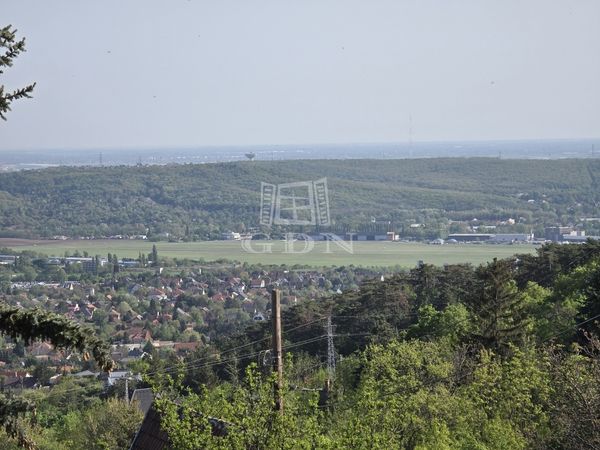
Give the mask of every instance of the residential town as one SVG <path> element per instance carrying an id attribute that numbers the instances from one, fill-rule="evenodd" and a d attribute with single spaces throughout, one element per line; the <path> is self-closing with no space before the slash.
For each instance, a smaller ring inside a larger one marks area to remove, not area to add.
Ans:
<path id="1" fill-rule="evenodd" d="M 3 337 L 0 365 L 1 382 L 4 390 L 33 389 L 56 385 L 66 376 L 100 379 L 109 388 L 121 378 L 136 377 L 136 363 L 155 356 L 173 355 L 180 357 L 211 347 L 213 343 L 240 331 L 253 322 L 262 322 L 270 318 L 270 291 L 274 288 L 281 290 L 283 309 L 306 300 L 356 290 L 361 281 L 368 278 L 382 277 L 386 270 L 348 267 L 321 270 L 284 267 L 264 267 L 245 264 L 206 264 L 194 266 L 163 267 L 150 262 L 150 267 L 140 267 L 140 260 L 119 260 L 116 265 L 111 257 L 35 257 L 23 254 L 1 254 L 0 259 L 1 301 L 19 308 L 39 308 L 56 313 L 92 328 L 111 344 L 111 356 L 118 366 L 110 375 L 101 373 L 93 364 L 76 355 L 41 341 L 24 348 L 20 342 Z"/>

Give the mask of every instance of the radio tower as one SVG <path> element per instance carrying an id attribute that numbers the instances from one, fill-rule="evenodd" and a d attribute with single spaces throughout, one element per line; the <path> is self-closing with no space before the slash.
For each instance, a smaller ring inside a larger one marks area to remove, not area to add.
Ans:
<path id="1" fill-rule="evenodd" d="M 409 137 L 409 157 L 412 158 L 413 156 L 413 129 L 412 118 L 412 114 L 409 114 L 409 131 L 408 129 Z"/>
<path id="2" fill-rule="evenodd" d="M 326 327 L 327 339 L 327 368 L 328 372 L 329 384 L 333 381 L 335 375 L 336 363 L 335 349 L 334 345 L 333 336 L 334 338 L 331 316 L 328 316 L 327 321 Z"/>

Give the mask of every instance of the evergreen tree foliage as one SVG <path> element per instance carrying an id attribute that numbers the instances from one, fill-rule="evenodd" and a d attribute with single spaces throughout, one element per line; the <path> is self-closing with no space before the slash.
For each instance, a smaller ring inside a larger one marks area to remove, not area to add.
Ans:
<path id="1" fill-rule="evenodd" d="M 0 304 L 0 334 L 7 335 L 14 339 L 18 339 L 27 345 L 39 339 L 48 341 L 58 348 L 79 350 L 83 355 L 84 359 L 94 358 L 100 367 L 104 370 L 112 370 L 113 364 L 107 344 L 97 338 L 92 331 L 58 314 L 47 312 L 37 309 L 29 310 Z M 20 446 L 27 448 L 35 448 L 35 444 L 25 432 L 21 419 L 35 407 L 32 403 L 18 398 L 9 398 L 2 395 L 0 399 L 0 424 L 9 436 L 17 440 Z"/>
<path id="2" fill-rule="evenodd" d="M 0 333 L 7 335 L 14 339 L 21 339 L 27 345 L 38 339 L 48 341 L 58 348 L 65 349 L 73 349 L 81 352 L 86 360 L 92 358 L 97 362 L 101 369 L 107 371 L 112 369 L 113 365 L 107 344 L 95 336 L 91 330 L 61 315 L 36 309 L 24 309 L 4 305 L 0 305 Z"/>
<path id="3" fill-rule="evenodd" d="M 469 300 L 471 310 L 475 315 L 478 329 L 475 333 L 475 339 L 487 348 L 497 351 L 505 351 L 510 343 L 521 344 L 527 328 L 528 319 L 522 296 L 518 289 L 512 273 L 514 262 L 510 260 L 499 260 L 495 259 L 490 263 L 477 269 L 477 285 L 475 291 Z"/>
<path id="4" fill-rule="evenodd" d="M 13 60 L 21 53 L 25 51 L 25 38 L 17 39 L 16 34 L 17 30 L 12 29 L 11 24 L 0 29 L 0 53 L 0 69 L 0 75 L 4 73 L 5 68 L 13 66 Z M 16 100 L 24 98 L 31 98 L 31 94 L 35 86 L 35 82 L 25 87 L 16 89 L 12 91 L 5 91 L 5 86 L 0 84 L 0 118 L 6 121 L 6 113 L 11 110 L 11 103 Z"/>
<path id="5" fill-rule="evenodd" d="M 152 248 L 151 258 L 152 260 L 152 266 L 154 267 L 158 267 L 159 264 L 158 259 L 158 253 L 156 245 L 153 245 Z"/>

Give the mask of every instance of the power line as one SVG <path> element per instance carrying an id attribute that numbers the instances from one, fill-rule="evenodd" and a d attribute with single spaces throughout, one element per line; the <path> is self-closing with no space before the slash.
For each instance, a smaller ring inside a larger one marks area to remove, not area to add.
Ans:
<path id="1" fill-rule="evenodd" d="M 149 376 L 161 373 L 168 373 L 175 370 L 182 370 L 186 371 L 219 365 L 229 362 L 242 360 L 259 355 L 262 351 L 239 355 L 229 358 L 221 359 L 204 364 L 200 363 L 213 359 L 215 355 L 205 357 L 190 361 L 182 365 L 167 367 L 153 372 L 149 372 L 143 375 Z M 320 339 L 328 338 L 328 368 L 330 367 L 329 354 L 329 339 L 333 339 L 334 336 L 340 337 L 361 336 L 370 336 L 372 333 L 358 333 L 339 335 L 334 335 L 328 331 L 328 334 L 307 339 L 303 341 L 291 344 L 284 347 L 287 350 L 319 341 Z M 373 314 L 361 315 L 334 315 L 328 316 L 328 322 L 333 318 L 354 318 L 363 319 L 374 317 L 380 317 L 395 316 L 398 314 L 388 313 L 384 314 L 378 313 Z M 545 343 L 566 333 L 574 327 L 576 328 L 594 320 L 600 318 L 599 314 L 572 326 L 545 339 L 540 343 Z M 222 351 L 218 356 L 231 353 L 243 348 L 260 343 L 271 338 L 270 335 L 266 337 L 244 344 Z M 325 319 L 325 315 L 316 319 L 292 328 L 285 332 L 288 333 L 321 321 Z M 569 263 L 567 267 L 570 268 L 577 263 L 590 255 L 583 254 Z M 409 313 L 403 314 L 404 318 L 419 316 L 419 313 Z M 469 316 L 455 324 L 457 325 L 468 321 L 472 321 L 473 317 Z M 434 336 L 436 333 L 429 333 L 424 335 L 419 336 L 419 339 Z M 393 306 L 397 306 L 397 302 L 392 304 L 381 305 L 382 307 Z M 77 386 L 70 390 L 76 390 L 85 389 L 84 387 Z M 409 328 L 402 328 L 403 331 Z M 334 367 L 335 361 L 332 362 Z"/>
<path id="2" fill-rule="evenodd" d="M 251 346 L 271 339 L 270 334 L 260 339 L 244 344 L 222 351 L 217 354 L 220 356 L 234 352 L 237 350 Z M 217 355 L 211 355 L 204 357 L 200 358 L 186 362 L 185 365 L 194 365 L 201 362 L 206 361 L 213 359 Z M 290 333 L 298 329 L 305 327 L 323 319 L 317 319 L 306 323 L 292 328 L 288 330 L 283 330 L 287 333 Z M 173 367 L 168 367 L 162 370 L 173 368 L 178 369 L 181 366 L 171 366 Z"/>
<path id="3" fill-rule="evenodd" d="M 570 331 L 574 328 L 579 328 L 579 327 L 596 319 L 600 318 L 600 314 L 598 314 L 581 322 L 576 324 L 571 327 L 567 328 L 566 329 L 551 336 L 542 341 L 542 343 L 545 343 Z"/>
<path id="4" fill-rule="evenodd" d="M 142 374 L 145 376 L 151 376 L 164 373 L 166 374 L 179 371 L 187 372 L 193 370 L 212 367 L 236 361 L 243 360 L 257 356 L 261 354 L 264 350 L 229 357 L 224 359 L 215 360 L 208 362 L 209 360 L 227 353 L 247 347 L 254 344 L 262 342 L 272 338 L 268 335 L 267 337 L 229 349 L 219 354 L 201 358 L 179 365 L 170 366 Z M 315 342 L 326 336 L 318 336 L 283 347 L 286 349 L 295 348 L 304 345 Z M 290 332 L 309 325 L 320 320 L 319 319 L 298 326 L 290 329 L 288 332 Z M 70 389 L 62 391 L 64 393 L 71 392 L 86 388 L 81 386 L 76 386 Z M 108 391 L 105 389 L 98 394 Z"/>

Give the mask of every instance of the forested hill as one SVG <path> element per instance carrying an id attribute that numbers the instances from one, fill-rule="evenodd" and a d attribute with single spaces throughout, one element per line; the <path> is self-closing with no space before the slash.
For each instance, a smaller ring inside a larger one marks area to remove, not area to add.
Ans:
<path id="1" fill-rule="evenodd" d="M 459 221 L 477 218 L 485 224 L 513 218 L 518 222 L 509 231 L 541 230 L 544 225 L 576 223 L 583 217 L 600 217 L 600 160 L 513 160 L 452 158 L 448 159 L 257 161 L 218 164 L 128 167 L 62 167 L 0 174 L 0 235 L 20 237 L 79 236 L 107 236 L 116 234 L 148 234 L 156 236 L 165 232 L 174 238 L 207 239 L 227 230 L 241 231 L 258 225 L 261 181 L 273 184 L 327 178 L 334 231 L 373 231 L 389 220 L 397 230 L 429 237 L 462 231 L 459 224 L 449 225 L 449 220 Z M 410 229 L 411 222 L 427 225 L 417 230 Z"/>

